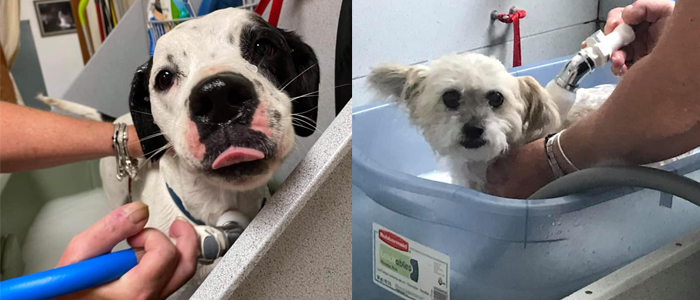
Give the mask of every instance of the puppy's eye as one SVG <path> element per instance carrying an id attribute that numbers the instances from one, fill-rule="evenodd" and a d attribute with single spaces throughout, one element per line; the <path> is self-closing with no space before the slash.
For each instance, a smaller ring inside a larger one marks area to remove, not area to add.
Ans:
<path id="1" fill-rule="evenodd" d="M 455 90 L 451 90 L 446 92 L 442 95 L 442 100 L 445 106 L 451 109 L 456 109 L 459 107 L 460 103 L 461 93 Z"/>
<path id="2" fill-rule="evenodd" d="M 500 107 L 503 103 L 504 102 L 504 98 L 502 94 L 500 92 L 496 91 L 490 91 L 486 96 L 487 100 L 488 98 L 489 103 L 492 107 L 496 108 Z"/>
<path id="3" fill-rule="evenodd" d="M 254 50 L 256 54 L 260 55 L 261 56 L 271 56 L 275 54 L 276 50 L 275 46 L 273 45 L 271 41 L 265 39 L 261 39 L 257 41 L 256 41 Z"/>
<path id="4" fill-rule="evenodd" d="M 156 88 L 162 91 L 166 90 L 172 86 L 174 82 L 175 78 L 174 74 L 169 71 L 165 70 L 161 70 L 157 75 L 155 83 L 156 84 Z"/>

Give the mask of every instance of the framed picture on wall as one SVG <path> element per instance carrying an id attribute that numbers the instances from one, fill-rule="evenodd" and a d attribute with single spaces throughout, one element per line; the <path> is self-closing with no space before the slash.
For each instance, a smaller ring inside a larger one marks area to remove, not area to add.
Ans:
<path id="1" fill-rule="evenodd" d="M 72 33 L 76 33 L 76 26 L 71 7 L 70 0 L 34 0 L 34 4 L 42 37 L 45 37 Z"/>

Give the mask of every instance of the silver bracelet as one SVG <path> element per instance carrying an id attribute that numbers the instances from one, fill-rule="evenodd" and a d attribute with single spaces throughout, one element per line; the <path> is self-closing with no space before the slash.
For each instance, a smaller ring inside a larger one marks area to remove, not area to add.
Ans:
<path id="1" fill-rule="evenodd" d="M 562 131 L 556 135 L 556 142 L 559 150 L 562 156 L 571 168 L 572 168 L 576 171 L 580 171 L 580 169 L 576 167 L 566 155 L 563 150 L 561 145 L 560 138 L 563 133 L 566 130 L 564 130 Z"/>
<path id="2" fill-rule="evenodd" d="M 115 156 L 117 168 L 117 172 L 116 177 L 120 182 L 124 177 L 128 176 L 133 179 L 136 177 L 137 173 L 136 162 L 129 156 L 127 144 L 128 140 L 127 133 L 127 125 L 124 123 L 115 123 L 115 128 L 113 136 L 113 147 L 115 150 Z"/>
<path id="3" fill-rule="evenodd" d="M 554 155 L 553 150 L 553 143 L 555 139 L 559 133 L 558 133 L 553 136 L 550 136 L 545 139 L 545 147 L 547 159 L 549 165 L 556 179 L 563 177 L 564 175 Z"/>

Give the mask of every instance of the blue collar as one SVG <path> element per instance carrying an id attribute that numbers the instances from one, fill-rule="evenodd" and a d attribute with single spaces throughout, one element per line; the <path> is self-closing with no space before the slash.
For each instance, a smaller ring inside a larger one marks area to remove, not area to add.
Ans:
<path id="1" fill-rule="evenodd" d="M 182 201 L 176 194 L 169 186 L 166 182 L 166 186 L 169 193 L 176 205 L 180 210 L 189 220 L 198 225 L 205 225 L 205 223 L 193 217 L 186 209 Z"/>

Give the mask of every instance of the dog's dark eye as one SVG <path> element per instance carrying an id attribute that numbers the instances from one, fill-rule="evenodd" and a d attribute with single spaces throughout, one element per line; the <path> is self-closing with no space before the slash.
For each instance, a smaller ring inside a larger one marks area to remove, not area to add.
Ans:
<path id="1" fill-rule="evenodd" d="M 460 103 L 461 93 L 455 90 L 451 90 L 446 92 L 442 95 L 442 100 L 445 106 L 451 109 L 455 109 L 459 107 Z"/>
<path id="2" fill-rule="evenodd" d="M 156 85 L 157 89 L 163 91 L 169 88 L 173 85 L 175 77 L 174 74 L 169 71 L 165 70 L 158 72 L 156 79 Z"/>
<path id="3" fill-rule="evenodd" d="M 271 56 L 275 54 L 276 50 L 276 49 L 272 43 L 268 40 L 264 39 L 259 39 L 261 40 L 256 41 L 254 50 L 256 54 L 260 55 L 261 56 Z"/>
<path id="4" fill-rule="evenodd" d="M 490 91 L 486 96 L 487 100 L 488 98 L 489 103 L 492 107 L 496 108 L 500 107 L 503 103 L 504 102 L 504 98 L 502 94 L 500 92 L 496 91 Z"/>

